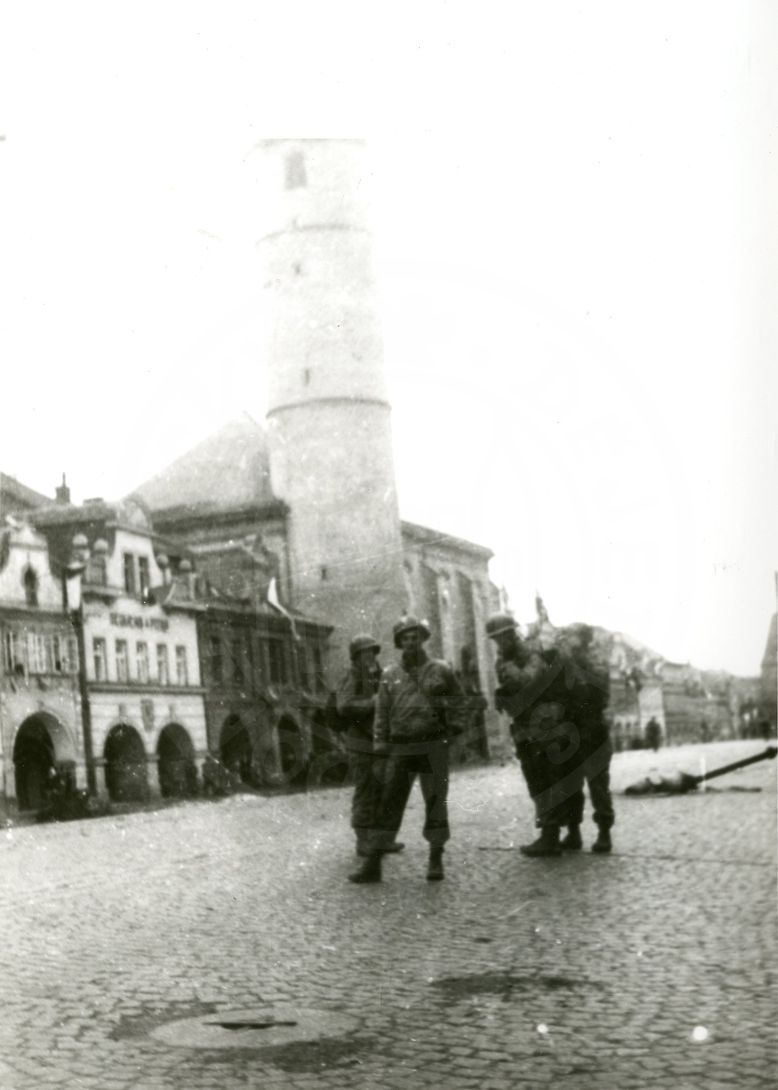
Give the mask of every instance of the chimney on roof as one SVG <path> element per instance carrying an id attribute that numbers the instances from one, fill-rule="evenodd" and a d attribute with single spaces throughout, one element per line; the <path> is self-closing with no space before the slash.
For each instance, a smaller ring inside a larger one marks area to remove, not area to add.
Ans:
<path id="1" fill-rule="evenodd" d="M 56 488 L 55 495 L 57 504 L 64 505 L 70 504 L 71 500 L 71 495 L 69 487 L 67 486 L 65 472 L 62 475 L 62 484 Z"/>

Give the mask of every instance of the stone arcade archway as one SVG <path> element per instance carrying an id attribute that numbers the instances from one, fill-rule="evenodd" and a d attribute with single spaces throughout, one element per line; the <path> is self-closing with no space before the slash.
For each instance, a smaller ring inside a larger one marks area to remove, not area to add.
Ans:
<path id="1" fill-rule="evenodd" d="M 147 767 L 145 750 L 139 732 L 127 723 L 120 723 L 113 727 L 107 737 L 104 750 L 106 787 L 111 801 L 132 802 L 145 801 L 148 797 Z"/>
<path id="2" fill-rule="evenodd" d="M 290 715 L 284 715 L 279 721 L 277 728 L 280 769 L 284 783 L 291 785 L 301 785 L 305 783 L 307 774 L 307 762 L 305 758 L 305 749 L 302 734 L 298 723 Z"/>
<path id="3" fill-rule="evenodd" d="M 194 747 L 187 731 L 180 724 L 172 723 L 165 726 L 160 734 L 157 747 L 159 784 L 161 793 L 164 798 L 181 798 L 192 797 L 197 794 L 197 774 Z"/>
<path id="4" fill-rule="evenodd" d="M 238 777 L 242 783 L 249 785 L 253 784 L 252 760 L 253 750 L 249 733 L 238 715 L 230 715 L 223 724 L 220 735 L 220 759 L 225 768 L 234 776 Z"/>
<path id="5" fill-rule="evenodd" d="M 72 739 L 63 725 L 51 713 L 39 712 L 27 718 L 21 725 L 16 735 L 13 752 L 17 803 L 20 810 L 39 810 L 47 803 L 50 784 L 55 771 L 64 776 L 75 786 L 75 752 Z"/>

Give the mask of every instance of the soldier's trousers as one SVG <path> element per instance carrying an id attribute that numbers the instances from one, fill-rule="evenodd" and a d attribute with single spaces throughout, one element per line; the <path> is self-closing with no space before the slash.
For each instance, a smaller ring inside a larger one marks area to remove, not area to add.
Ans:
<path id="1" fill-rule="evenodd" d="M 400 827 L 414 781 L 418 778 L 425 806 L 424 837 L 432 847 L 442 847 L 450 837 L 447 806 L 449 771 L 448 743 L 442 740 L 424 742 L 393 744 L 391 753 L 385 758 L 377 758 L 376 770 L 381 781 L 381 786 L 374 829 L 369 843 L 373 850 L 385 849 L 393 844 Z"/>
<path id="2" fill-rule="evenodd" d="M 367 847 L 371 831 L 375 826 L 377 810 L 382 786 L 376 776 L 376 759 L 371 752 L 361 752 L 350 750 L 348 756 L 353 788 L 351 804 L 351 825 L 356 835 L 358 849 Z"/>
<path id="3" fill-rule="evenodd" d="M 515 739 L 515 748 L 535 811 L 536 823 L 540 827 L 565 825 L 575 823 L 575 814 L 583 810 L 582 773 L 577 766 L 570 763 L 559 764 L 554 762 L 552 750 L 536 741 Z"/>
<path id="4" fill-rule="evenodd" d="M 609 769 L 613 751 L 609 737 L 605 735 L 586 744 L 581 769 L 587 785 L 593 812 L 593 821 L 599 828 L 610 829 L 614 824 L 615 816 L 610 785 L 610 776 Z M 568 824 L 582 824 L 584 808 L 584 799 L 581 791 L 580 800 L 575 801 Z"/>

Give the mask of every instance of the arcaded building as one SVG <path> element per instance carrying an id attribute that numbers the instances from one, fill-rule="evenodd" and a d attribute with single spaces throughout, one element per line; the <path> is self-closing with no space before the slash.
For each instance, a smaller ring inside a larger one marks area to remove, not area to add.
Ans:
<path id="1" fill-rule="evenodd" d="M 283 605 L 331 628 L 327 685 L 332 688 L 347 665 L 347 644 L 355 633 L 369 631 L 382 643 L 384 661 L 393 655 L 391 627 L 403 613 L 421 613 L 434 630 L 430 650 L 463 672 L 472 691 L 490 693 L 494 686 L 492 650 L 484 634 L 484 621 L 498 602 L 488 571 L 490 549 L 401 520 L 395 482 L 390 407 L 384 379 L 380 315 L 373 266 L 365 145 L 353 140 L 281 140 L 263 142 L 256 150 L 257 199 L 265 220 L 258 246 L 267 339 L 259 366 L 267 379 L 267 417 L 262 425 L 249 414 L 228 424 L 135 491 L 152 513 L 155 529 L 184 543 L 213 584 L 230 593 L 266 594 L 272 585 Z M 473 737 L 473 751 L 500 753 L 506 748 L 505 726 L 489 711 Z"/>
<path id="2" fill-rule="evenodd" d="M 193 579 L 185 570 L 175 576 L 170 573 L 166 543 L 153 531 L 147 515 L 140 505 L 127 500 L 117 505 L 96 500 L 77 507 L 65 501 L 36 508 L 30 516 L 47 543 L 53 566 L 60 571 L 80 569 L 80 603 L 77 618 L 82 639 L 83 731 L 91 789 L 116 801 L 136 802 L 160 796 L 175 797 L 196 793 L 199 768 L 207 751 L 204 691 L 201 682 L 197 622 L 203 607 L 197 600 Z"/>
<path id="3" fill-rule="evenodd" d="M 65 605 L 62 574 L 52 569 L 46 538 L 29 525 L 13 518 L 4 520 L 0 534 L 0 809 L 38 811 L 45 803 L 49 780 L 55 772 L 81 787 L 86 785 L 86 776 L 78 677 L 78 651 L 76 634 Z"/>

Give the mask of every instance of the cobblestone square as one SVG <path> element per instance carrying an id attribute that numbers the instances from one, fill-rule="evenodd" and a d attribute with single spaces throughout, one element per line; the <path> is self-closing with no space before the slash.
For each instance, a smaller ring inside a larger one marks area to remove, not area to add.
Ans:
<path id="1" fill-rule="evenodd" d="M 233 1087 L 466 1087 L 661 1088 L 774 1087 L 776 1083 L 776 762 L 765 762 L 715 781 L 715 787 L 687 796 L 644 799 L 618 796 L 613 855 L 590 854 L 594 826 L 586 824 L 584 851 L 556 859 L 525 859 L 516 848 L 532 835 L 529 805 L 516 763 L 455 772 L 450 793 L 453 838 L 446 852 L 446 881 L 427 884 L 420 798 L 416 787 L 401 833 L 407 850 L 386 860 L 382 885 L 356 887 L 345 881 L 355 862 L 346 788 L 275 797 L 250 795 L 70 824 L 12 827 L 2 832 L 4 967 L 0 1084 L 9 1090 L 64 1086 L 114 1090 L 226 1090 Z M 698 771 L 760 751 L 754 741 L 617 754 L 612 767 L 616 792 L 652 769 Z M 271 1042 L 252 1021 L 274 1022 L 280 1013 L 315 1011 L 351 1028 L 315 1040 Z M 203 1020 L 202 1042 L 171 1044 L 162 1028 L 187 1019 Z"/>

